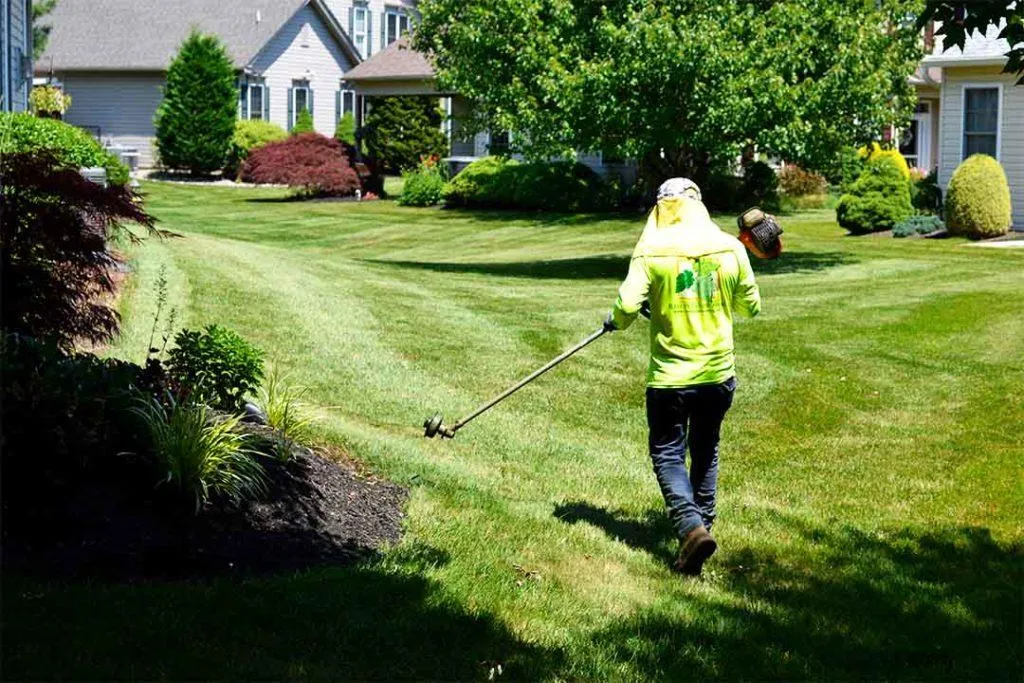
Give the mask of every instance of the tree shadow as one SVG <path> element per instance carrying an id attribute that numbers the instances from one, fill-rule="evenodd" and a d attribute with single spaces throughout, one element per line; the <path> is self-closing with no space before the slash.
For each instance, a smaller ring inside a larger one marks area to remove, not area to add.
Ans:
<path id="1" fill-rule="evenodd" d="M 733 678 L 790 679 L 796 678 L 1009 680 L 1018 678 L 1024 665 L 1024 547 L 995 542 L 987 528 L 902 529 L 871 533 L 846 525 L 817 525 L 768 511 L 772 536 L 800 538 L 812 550 L 790 558 L 782 547 L 772 551 L 723 547 L 709 566 L 711 585 L 741 599 L 743 604 L 695 595 L 695 602 L 678 605 L 685 614 L 669 605 L 646 609 L 594 635 L 595 646 L 645 679 Z M 571 520 L 574 515 L 664 560 L 664 537 L 660 519 L 652 511 L 647 529 L 640 520 L 623 520 L 622 513 L 606 511 L 584 503 L 572 503 L 560 517 Z"/>
<path id="2" fill-rule="evenodd" d="M 498 263 L 460 263 L 372 260 L 366 260 L 365 262 L 397 268 L 417 269 L 443 273 L 469 273 L 533 279 L 615 279 L 624 278 L 629 266 L 629 257 L 606 255 L 580 258 Z"/>
<path id="3" fill-rule="evenodd" d="M 398 268 L 416 269 L 442 273 L 467 273 L 536 279 L 563 279 L 574 280 L 597 279 L 623 279 L 628 271 L 630 256 L 601 255 L 588 257 L 534 261 L 506 262 L 429 262 L 367 259 L 363 262 Z M 839 266 L 857 263 L 860 259 L 843 252 L 795 252 L 789 251 L 774 260 L 751 259 L 754 271 L 758 274 L 767 275 L 816 272 Z"/>
<path id="4" fill-rule="evenodd" d="M 282 577 L 239 581 L 141 583 L 132 585 L 60 585 L 5 581 L 3 670 L 7 680 L 75 679 L 79 680 L 158 679 L 183 680 L 205 679 L 276 680 L 299 677 L 338 680 L 483 679 L 499 663 L 507 678 L 535 679 L 562 666 L 558 653 L 524 643 L 491 616 L 467 612 L 418 571 L 448 563 L 446 552 L 416 544 L 398 551 L 406 566 L 365 565 L 341 570 L 327 570 Z"/>
<path id="5" fill-rule="evenodd" d="M 830 251 L 825 252 L 799 251 L 783 251 L 777 259 L 767 260 L 751 258 L 751 264 L 755 273 L 759 275 L 768 275 L 817 272 L 840 266 L 856 264 L 860 262 L 859 258 L 846 252 Z"/>

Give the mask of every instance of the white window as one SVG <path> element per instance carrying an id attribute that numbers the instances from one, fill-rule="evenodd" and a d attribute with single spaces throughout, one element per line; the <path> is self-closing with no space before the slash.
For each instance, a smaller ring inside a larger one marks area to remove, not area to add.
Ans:
<path id="1" fill-rule="evenodd" d="M 368 25 L 369 17 L 369 12 L 367 7 L 358 5 L 353 7 L 352 20 L 352 36 L 354 45 L 359 53 L 360 57 L 364 58 L 368 55 L 369 31 Z"/>
<path id="2" fill-rule="evenodd" d="M 309 110 L 309 91 L 308 86 L 298 86 L 293 89 L 293 110 L 296 116 L 304 109 Z"/>
<path id="3" fill-rule="evenodd" d="M 339 117 L 348 113 L 355 115 L 356 107 L 356 93 L 352 90 L 341 90 L 341 110 L 339 113 Z"/>
<path id="4" fill-rule="evenodd" d="M 385 12 L 385 46 L 390 44 L 409 31 L 409 17 L 404 12 L 394 9 L 390 9 Z"/>
<path id="5" fill-rule="evenodd" d="M 263 119 L 265 96 L 265 85 L 257 83 L 249 83 L 249 95 L 248 118 L 258 120 Z"/>
<path id="6" fill-rule="evenodd" d="M 1001 90 L 1000 86 L 965 86 L 963 90 L 963 133 L 961 158 L 965 159 L 973 154 L 982 153 L 998 159 Z"/>

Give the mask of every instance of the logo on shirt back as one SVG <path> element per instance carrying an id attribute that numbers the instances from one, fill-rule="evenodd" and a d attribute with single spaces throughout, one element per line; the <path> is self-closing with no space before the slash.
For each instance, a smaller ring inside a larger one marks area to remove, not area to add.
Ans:
<path id="1" fill-rule="evenodd" d="M 677 295 L 686 299 L 698 299 L 705 303 L 712 303 L 718 291 L 717 283 L 719 263 L 712 259 L 704 257 L 695 261 L 681 260 L 679 264 L 679 272 L 677 276 L 675 290 Z"/>

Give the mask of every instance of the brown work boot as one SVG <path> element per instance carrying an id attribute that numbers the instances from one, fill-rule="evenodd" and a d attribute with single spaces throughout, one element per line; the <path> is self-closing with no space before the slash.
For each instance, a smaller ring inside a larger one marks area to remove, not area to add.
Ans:
<path id="1" fill-rule="evenodd" d="M 702 524 L 689 532 L 685 538 L 681 539 L 679 551 L 674 566 L 677 571 L 690 576 L 699 576 L 704 562 L 717 550 L 717 543 Z"/>

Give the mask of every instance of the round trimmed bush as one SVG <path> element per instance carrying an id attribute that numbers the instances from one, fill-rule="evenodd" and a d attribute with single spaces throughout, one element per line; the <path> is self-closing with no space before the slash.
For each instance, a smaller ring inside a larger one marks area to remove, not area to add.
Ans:
<path id="1" fill-rule="evenodd" d="M 601 178 L 591 169 L 582 163 L 565 161 L 520 163 L 516 161 L 499 157 L 487 157 L 472 163 L 445 185 L 443 193 L 445 204 L 451 206 L 556 211 L 589 211 L 607 208 L 611 203 L 609 190 Z"/>
<path id="2" fill-rule="evenodd" d="M 988 155 L 976 154 L 968 158 L 955 170 L 948 186 L 945 208 L 946 225 L 951 233 L 974 238 L 993 237 L 1006 234 L 1012 221 L 1012 213 L 1010 191 L 1005 173 L 998 161 Z"/>
<path id="3" fill-rule="evenodd" d="M 115 155 L 103 148 L 101 144 L 85 130 L 56 119 L 38 117 L 28 113 L 0 113 L 0 154 L 27 153 L 35 154 L 45 149 L 50 151 L 58 162 L 70 168 L 93 167 L 105 167 L 107 174 L 107 180 L 111 185 L 122 186 L 129 181 L 129 170 Z"/>
<path id="4" fill-rule="evenodd" d="M 268 121 L 256 120 L 241 120 L 236 123 L 224 171 L 226 176 L 233 176 L 237 174 L 242 164 L 253 150 L 269 143 L 286 139 L 289 135 L 282 127 Z"/>
<path id="5" fill-rule="evenodd" d="M 503 157 L 489 156 L 473 162 L 447 182 L 443 190 L 443 198 L 446 205 L 458 207 L 491 207 L 512 206 L 515 195 L 514 178 L 508 169 L 519 165 L 517 161 Z"/>
<path id="6" fill-rule="evenodd" d="M 397 203 L 404 206 L 432 206 L 442 203 L 445 180 L 443 171 L 435 157 L 423 160 L 417 169 L 403 172 L 403 187 Z"/>
<path id="7" fill-rule="evenodd" d="M 876 154 L 870 158 L 860 176 L 840 199 L 837 209 L 837 219 L 840 225 L 855 234 L 860 234 L 888 230 L 914 214 L 910 193 L 909 171 L 905 176 L 902 169 L 906 167 L 905 160 L 901 165 L 894 155 Z"/>

